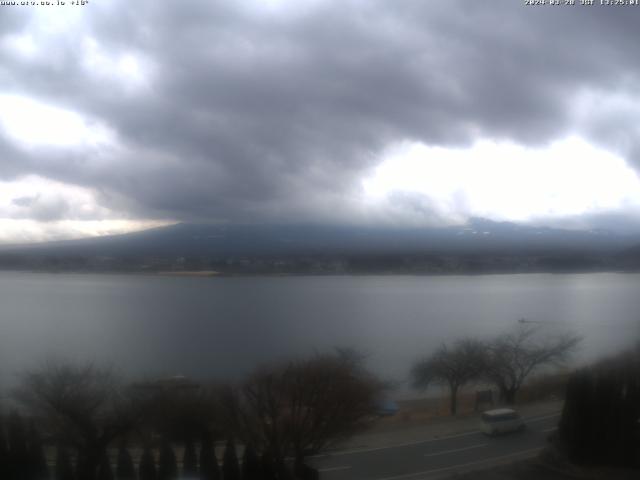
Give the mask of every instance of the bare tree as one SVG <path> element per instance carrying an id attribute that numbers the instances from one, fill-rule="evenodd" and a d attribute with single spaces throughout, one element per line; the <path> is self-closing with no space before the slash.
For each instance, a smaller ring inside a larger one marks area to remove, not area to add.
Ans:
<path id="1" fill-rule="evenodd" d="M 537 369 L 546 365 L 559 365 L 567 360 L 581 341 L 581 337 L 568 333 L 551 337 L 541 338 L 538 327 L 529 325 L 519 325 L 515 331 L 500 336 L 487 345 L 486 375 L 499 389 L 502 400 L 509 404 L 513 404 L 517 393 L 528 376 Z"/>
<path id="2" fill-rule="evenodd" d="M 98 367 L 92 364 L 80 365 L 61 363 L 49 363 L 36 370 L 29 372 L 23 377 L 21 385 L 15 395 L 31 412 L 34 416 L 42 420 L 60 444 L 72 446 L 78 453 L 78 477 L 88 480 L 95 479 L 101 461 L 106 449 L 113 440 L 127 432 L 136 424 L 143 412 L 143 406 L 126 392 L 111 369 Z"/>
<path id="3" fill-rule="evenodd" d="M 190 442 L 201 438 L 204 433 L 214 427 L 220 418 L 218 405 L 220 394 L 218 386 L 210 385 L 205 385 L 187 389 L 170 389 L 153 392 L 145 392 L 139 385 L 135 386 L 146 399 L 148 407 L 145 417 L 145 425 L 147 429 L 173 442 Z"/>
<path id="4" fill-rule="evenodd" d="M 306 455 L 317 453 L 354 433 L 365 425 L 375 411 L 375 401 L 383 389 L 383 384 L 363 369 L 357 356 L 339 353 L 331 355 L 317 355 L 309 359 L 291 362 L 281 366 L 258 371 L 252 375 L 241 391 L 239 397 L 243 431 L 254 445 L 259 445 L 273 457 L 277 469 L 283 468 L 286 455 L 292 455 L 301 463 Z"/>
<path id="5" fill-rule="evenodd" d="M 288 420 L 294 453 L 299 459 L 305 454 L 314 454 L 351 435 L 364 427 L 374 411 L 376 398 L 380 395 L 384 387 L 382 383 L 364 370 L 362 366 L 362 357 L 355 355 L 345 355 L 344 351 L 339 351 L 337 355 L 317 356 L 308 360 L 291 364 L 286 374 L 290 405 Z"/>
<path id="6" fill-rule="evenodd" d="M 439 384 L 448 386 L 450 391 L 450 413 L 454 416 L 457 412 L 457 396 L 460 388 L 469 383 L 479 378 L 484 370 L 484 346 L 481 342 L 471 339 L 457 340 L 451 347 L 444 344 L 431 356 L 415 364 L 411 373 L 415 388 L 426 388 L 432 384 Z"/>

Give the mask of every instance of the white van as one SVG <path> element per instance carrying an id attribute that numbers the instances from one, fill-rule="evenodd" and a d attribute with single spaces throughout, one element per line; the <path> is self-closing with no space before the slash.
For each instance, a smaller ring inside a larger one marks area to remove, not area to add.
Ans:
<path id="1" fill-rule="evenodd" d="M 524 430 L 525 425 L 521 417 L 515 410 L 507 408 L 502 408 L 485 411 L 481 416 L 481 431 L 487 435 L 495 435 L 505 433 L 520 431 Z"/>

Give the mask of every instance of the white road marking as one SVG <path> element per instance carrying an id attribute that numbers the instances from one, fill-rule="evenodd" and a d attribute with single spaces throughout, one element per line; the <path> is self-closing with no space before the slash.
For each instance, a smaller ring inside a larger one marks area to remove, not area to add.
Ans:
<path id="1" fill-rule="evenodd" d="M 431 457 L 448 454 L 477 448 L 483 447 L 487 445 L 486 443 L 482 443 L 484 444 L 479 444 L 461 448 L 444 451 L 431 454 L 425 454 L 425 457 Z"/>
<path id="2" fill-rule="evenodd" d="M 434 442 L 454 438 L 479 434 L 479 430 L 472 431 L 463 433 L 424 440 L 415 441 L 380 447 L 366 448 L 349 450 L 313 456 L 308 458 L 318 458 L 331 456 L 332 457 L 360 453 L 364 453 L 389 449 L 398 448 Z"/>
<path id="3" fill-rule="evenodd" d="M 452 466 L 429 470 L 413 473 L 394 476 L 387 477 L 376 479 L 377 480 L 398 480 L 421 476 L 431 475 L 465 467 L 477 465 L 492 461 L 505 459 L 531 453 L 542 450 L 543 447 L 538 447 L 529 449 L 501 456 L 491 457 L 481 460 Z"/>
<path id="4" fill-rule="evenodd" d="M 403 447 L 424 444 L 444 440 L 479 434 L 481 430 L 476 430 L 467 432 L 429 439 L 396 444 L 379 447 L 353 449 L 311 456 L 308 458 L 315 458 L 334 457 L 353 454 L 370 452 Z M 558 412 L 553 414 L 536 417 L 526 418 L 524 419 L 525 423 L 531 423 L 555 417 L 560 416 L 560 412 Z"/>
<path id="5" fill-rule="evenodd" d="M 332 467 L 320 469 L 318 469 L 319 472 L 323 472 L 324 473 L 328 472 L 344 470 L 350 469 L 353 467 L 349 466 L 340 466 L 336 467 Z"/>
<path id="6" fill-rule="evenodd" d="M 560 416 L 561 414 L 562 413 L 558 412 L 553 414 L 537 417 L 523 419 L 525 420 L 525 422 L 531 423 L 540 421 L 545 420 L 551 418 Z"/>

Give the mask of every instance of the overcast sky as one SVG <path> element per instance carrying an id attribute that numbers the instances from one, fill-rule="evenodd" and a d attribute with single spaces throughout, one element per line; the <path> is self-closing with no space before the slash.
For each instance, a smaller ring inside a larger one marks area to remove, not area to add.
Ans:
<path id="1" fill-rule="evenodd" d="M 226 1 L 90 0 L 86 6 L 0 6 L 0 242 L 16 242 L 119 232 L 177 221 L 251 223 L 313 222 L 388 225 L 443 225 L 464 223 L 470 217 L 586 228 L 640 229 L 640 54 L 640 6 L 625 6 L 526 6 L 524 0 L 453 1 L 449 0 L 282 0 Z"/>

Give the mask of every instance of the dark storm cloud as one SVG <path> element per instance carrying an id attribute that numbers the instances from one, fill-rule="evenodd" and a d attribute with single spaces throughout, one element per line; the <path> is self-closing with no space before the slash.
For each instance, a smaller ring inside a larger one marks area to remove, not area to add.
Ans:
<path id="1" fill-rule="evenodd" d="M 317 214 L 322 195 L 345 196 L 366 170 L 376 164 L 383 149 L 394 142 L 410 139 L 440 146 L 464 146 L 480 138 L 506 139 L 529 145 L 542 145 L 576 132 L 617 150 L 640 165 L 640 131 L 606 130 L 621 109 L 587 110 L 581 119 L 575 118 L 576 98 L 589 91 L 635 95 L 640 59 L 637 55 L 639 8 L 529 7 L 514 1 L 467 2 L 381 1 L 356 2 L 292 2 L 271 10 L 256 2 L 113 2 L 86 7 L 82 23 L 71 33 L 46 46 L 47 55 L 29 59 L 0 50 L 0 90 L 23 95 L 78 112 L 113 129 L 123 147 L 110 150 L 49 150 L 27 155 L 0 141 L 3 157 L 0 174 L 7 178 L 26 172 L 97 189 L 103 201 L 141 217 L 249 221 L 302 215 L 311 197 Z M 85 40 L 91 36 L 104 54 L 112 59 L 130 53 L 148 67 L 148 85 L 132 89 L 86 64 Z M 24 14 L 0 19 L 0 31 L 10 34 L 23 30 Z"/>

